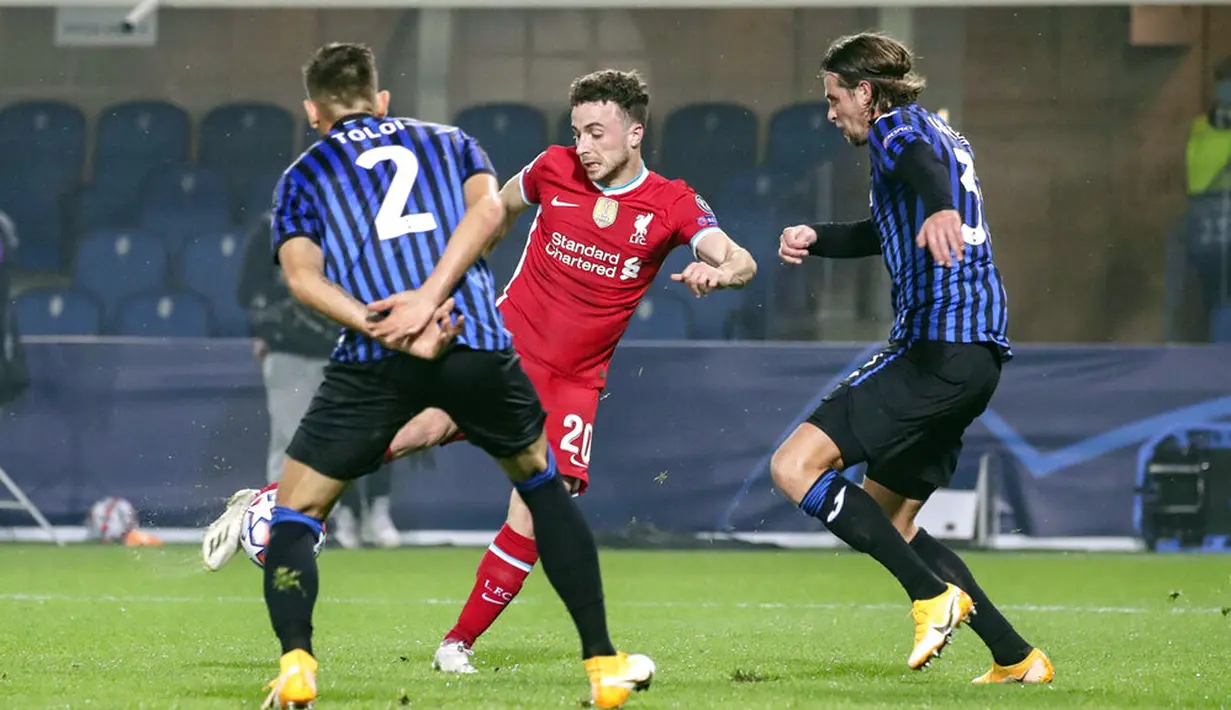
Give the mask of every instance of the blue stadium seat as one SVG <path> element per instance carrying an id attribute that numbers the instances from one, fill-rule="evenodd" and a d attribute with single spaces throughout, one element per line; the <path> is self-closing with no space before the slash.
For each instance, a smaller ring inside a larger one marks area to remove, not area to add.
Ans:
<path id="1" fill-rule="evenodd" d="M 465 132 L 477 139 L 490 158 L 497 172 L 498 180 L 502 183 L 514 175 L 544 150 L 547 144 L 547 119 L 541 112 L 528 105 L 513 103 L 494 103 L 466 109 L 458 113 L 454 123 Z"/>
<path id="2" fill-rule="evenodd" d="M 64 335 L 91 336 L 100 334 L 102 329 L 102 311 L 97 301 L 86 292 L 70 289 L 46 288 L 26 291 L 16 299 L 15 311 L 19 332 L 24 335 L 37 335 L 41 336 Z"/>
<path id="3" fill-rule="evenodd" d="M 61 268 L 63 260 L 63 229 L 61 207 L 57 195 L 37 184 L 28 183 L 21 172 L 5 173 L 4 168 L 0 168 L 0 208 L 14 223 L 21 243 L 16 252 L 15 261 L 20 269 L 35 271 L 52 271 Z"/>
<path id="4" fill-rule="evenodd" d="M 74 279 L 74 287 L 88 292 L 100 299 L 106 320 L 114 316 L 121 301 L 136 293 L 163 287 L 167 280 L 168 270 L 168 257 L 164 244 L 157 238 L 139 231 L 103 231 L 90 234 L 83 238 L 77 250 Z"/>
<path id="5" fill-rule="evenodd" d="M 185 286 L 208 301 L 213 317 L 214 335 L 222 337 L 240 337 L 249 335 L 249 321 L 247 312 L 238 304 L 237 289 L 243 263 L 246 242 L 242 237 L 232 234 L 223 234 L 206 238 L 187 245 L 184 251 L 180 271 Z"/>
<path id="6" fill-rule="evenodd" d="M 25 174 L 28 182 L 38 184 L 43 188 L 60 196 L 75 187 L 81 178 L 85 153 L 86 122 L 84 114 L 76 107 L 57 101 L 31 101 L 11 105 L 0 112 L 0 172 L 10 175 Z"/>
<path id="7" fill-rule="evenodd" d="M 175 166 L 152 173 L 144 186 L 142 204 L 138 223 L 146 230 L 161 237 L 173 252 L 178 253 L 184 244 L 204 235 L 226 231 L 231 224 L 230 193 L 225 177 L 221 173 L 205 167 Z"/>
<path id="8" fill-rule="evenodd" d="M 1211 315 L 1210 328 L 1210 341 L 1216 343 L 1231 343 L 1231 304 L 1214 310 Z"/>
<path id="9" fill-rule="evenodd" d="M 159 101 L 133 101 L 110 106 L 102 111 L 98 120 L 92 185 L 113 191 L 130 202 L 137 197 L 143 181 L 154 170 L 186 162 L 189 156 L 190 140 L 190 118 L 185 110 L 173 104 Z"/>
<path id="10" fill-rule="evenodd" d="M 761 210 L 771 212 L 786 210 L 800 211 L 809 207 L 813 197 L 811 193 L 811 181 L 805 176 L 795 173 L 787 173 L 768 168 L 760 168 L 735 174 L 727 180 L 713 205 L 721 219 L 727 210 Z"/>
<path id="11" fill-rule="evenodd" d="M 712 197 L 720 191 L 723 184 L 731 175 L 754 168 L 757 160 L 758 120 L 756 114 L 744 106 L 732 103 L 702 103 L 683 107 L 666 116 L 663 134 L 661 172 L 665 177 L 684 179 L 703 195 Z"/>
<path id="12" fill-rule="evenodd" d="M 692 300 L 691 307 L 693 322 L 692 338 L 706 340 L 726 340 L 734 338 L 735 320 L 743 302 L 741 291 L 723 289 L 714 291 L 702 298 Z"/>
<path id="13" fill-rule="evenodd" d="M 245 184 L 238 187 L 235 197 L 235 224 L 247 224 L 272 208 L 273 197 L 275 188 L 285 168 L 277 168 L 255 173 L 247 180 Z"/>
<path id="14" fill-rule="evenodd" d="M 172 338 L 200 338 L 209 337 L 211 330 L 211 314 L 205 299 L 193 293 L 172 291 L 156 291 L 133 296 L 123 303 L 116 324 L 115 335 Z"/>
<path id="15" fill-rule="evenodd" d="M 572 146 L 576 143 L 572 132 L 571 115 L 571 110 L 563 112 L 557 122 L 554 144 L 564 146 Z"/>
<path id="16" fill-rule="evenodd" d="M 840 130 L 828 120 L 828 106 L 826 102 L 806 102 L 783 107 L 774 113 L 770 120 L 765 165 L 772 169 L 790 173 L 801 172 L 833 159 L 835 152 L 847 145 Z"/>
<path id="17" fill-rule="evenodd" d="M 269 103 L 243 102 L 219 106 L 206 115 L 201 126 L 199 161 L 202 165 L 215 168 L 225 174 L 233 186 L 239 189 L 250 176 L 276 168 L 286 168 L 293 158 L 295 121 L 287 110 Z"/>
<path id="18" fill-rule="evenodd" d="M 660 291 L 655 289 L 645 295 L 631 319 L 625 337 L 629 339 L 652 340 L 683 340 L 688 338 L 691 331 L 691 323 L 689 303 L 682 297 Z"/>
<path id="19" fill-rule="evenodd" d="M 529 231 L 534 219 L 535 209 L 525 211 L 494 251 L 487 259 L 487 263 L 493 274 L 497 295 L 501 294 L 511 279 L 524 253 L 528 238 Z"/>

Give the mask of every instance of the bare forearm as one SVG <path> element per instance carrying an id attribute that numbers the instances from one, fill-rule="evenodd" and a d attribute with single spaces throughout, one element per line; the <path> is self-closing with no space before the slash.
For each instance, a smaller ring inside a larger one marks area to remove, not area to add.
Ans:
<path id="1" fill-rule="evenodd" d="M 742 248 L 737 247 L 729 251 L 726 258 L 718 268 L 728 279 L 728 288 L 741 288 L 747 285 L 755 275 L 757 270 L 757 265 L 749 252 Z"/>
<path id="2" fill-rule="evenodd" d="M 443 303 L 467 271 L 488 249 L 494 236 L 500 228 L 504 218 L 504 210 L 499 201 L 491 200 L 480 203 L 469 209 L 448 241 L 445 251 L 420 289 L 438 304 Z"/>
<path id="3" fill-rule="evenodd" d="M 293 295 L 298 301 L 347 328 L 361 332 L 365 331 L 368 312 L 366 307 L 336 284 L 328 280 L 321 274 L 308 274 L 288 280 L 288 284 Z"/>

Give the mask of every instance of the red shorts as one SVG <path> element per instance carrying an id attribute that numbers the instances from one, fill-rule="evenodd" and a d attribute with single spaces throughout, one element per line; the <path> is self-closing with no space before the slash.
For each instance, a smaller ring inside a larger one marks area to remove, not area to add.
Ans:
<path id="1" fill-rule="evenodd" d="M 580 481 L 577 493 L 583 493 L 588 486 L 588 467 L 590 459 L 594 421 L 602 389 L 580 384 L 560 377 L 523 357 L 520 362 L 536 391 L 547 414 L 545 431 L 548 443 L 555 455 L 559 474 Z M 460 432 L 443 445 L 466 439 Z"/>

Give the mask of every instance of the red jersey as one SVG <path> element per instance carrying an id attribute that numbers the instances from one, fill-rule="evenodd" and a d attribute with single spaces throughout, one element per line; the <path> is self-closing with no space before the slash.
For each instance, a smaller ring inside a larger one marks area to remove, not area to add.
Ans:
<path id="1" fill-rule="evenodd" d="M 588 179 L 573 147 L 550 146 L 519 174 L 523 201 L 538 208 L 521 261 L 498 303 L 518 353 L 547 367 L 560 376 L 588 385 L 602 386 L 611 357 L 641 299 L 671 250 L 682 245 L 695 246 L 707 233 L 718 229 L 716 217 L 705 201 L 683 181 L 667 179 L 644 168 L 637 178 L 623 186 L 602 188 Z"/>

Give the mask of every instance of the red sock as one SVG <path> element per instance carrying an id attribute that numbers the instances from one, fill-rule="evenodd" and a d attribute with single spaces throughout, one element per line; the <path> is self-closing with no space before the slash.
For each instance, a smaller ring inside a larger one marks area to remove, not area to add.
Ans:
<path id="1" fill-rule="evenodd" d="M 525 579 L 530 572 L 538 557 L 534 540 L 525 537 L 513 531 L 506 522 L 480 562 L 477 572 L 475 585 L 462 611 L 457 623 L 445 637 L 445 641 L 462 641 L 469 647 L 489 628 L 522 588 Z"/>

